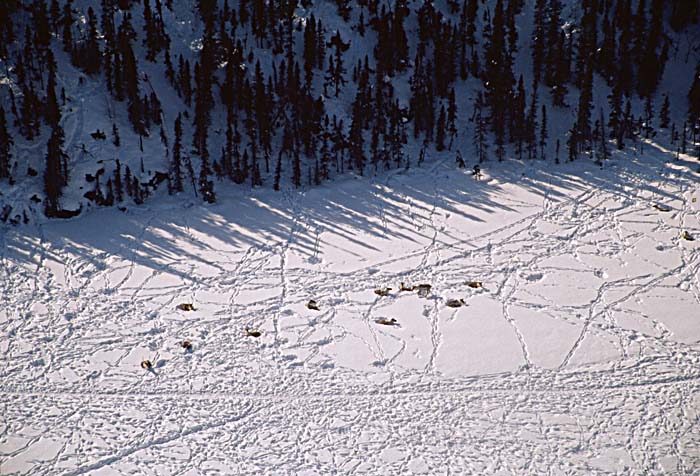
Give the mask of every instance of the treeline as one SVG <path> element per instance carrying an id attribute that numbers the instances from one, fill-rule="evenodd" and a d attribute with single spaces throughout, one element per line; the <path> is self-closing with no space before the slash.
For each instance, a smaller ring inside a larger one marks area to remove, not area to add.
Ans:
<path id="1" fill-rule="evenodd" d="M 85 11 L 78 11 L 71 0 L 0 1 L 0 52 L 12 85 L 0 91 L 9 110 L 0 107 L 0 180 L 14 181 L 28 168 L 13 161 L 13 136 L 20 133 L 26 141 L 47 140 L 44 179 L 44 212 L 51 217 L 60 214 L 60 196 L 70 177 L 60 110 L 66 103 L 66 91 L 57 87 L 55 49 L 62 48 L 76 67 L 92 80 L 101 79 L 114 100 L 127 108 L 131 130 L 121 132 L 139 138 L 160 137 L 168 172 L 145 184 L 117 159 L 109 174 L 102 167 L 90 180 L 94 185 L 87 198 L 106 206 L 128 199 L 140 204 L 162 178 L 172 194 L 190 187 L 207 202 L 216 201 L 215 184 L 224 180 L 256 187 L 267 181 L 277 190 L 289 179 L 293 185 L 318 184 L 340 174 L 411 166 L 411 158 L 403 150 L 410 139 L 423 144 L 420 161 L 428 148 L 451 149 L 456 138 L 471 130 L 474 156 L 481 162 L 492 157 L 502 161 L 509 147 L 518 158 L 545 159 L 550 148 L 547 106 L 538 102 L 548 93 L 554 107 L 574 109 L 575 118 L 566 137 L 556 138 L 555 160 L 574 160 L 583 153 L 605 160 L 611 140 L 620 149 L 637 136 L 652 137 L 656 128 L 671 129 L 670 139 L 684 154 L 700 131 L 700 67 L 695 69 L 683 125 L 672 122 L 668 94 L 655 112 L 659 85 L 672 48 L 671 35 L 700 22 L 700 8 L 695 0 L 584 0 L 577 3 L 578 19 L 565 18 L 561 0 L 537 0 L 533 7 L 532 38 L 521 39 L 524 0 L 419 2 L 366 0 L 334 0 L 338 16 L 351 28 L 352 36 L 329 30 L 319 17 L 297 18 L 298 7 L 311 8 L 312 0 L 223 0 L 197 0 L 195 9 L 203 27 L 200 50 L 193 58 L 173 53 L 167 18 L 176 0 L 101 0 Z M 158 94 L 140 68 L 139 61 L 162 64 L 164 77 L 183 102 L 176 117 L 166 118 Z M 522 40 L 531 42 L 532 83 L 528 85 L 513 65 Z M 472 104 L 458 104 L 454 86 L 471 78 L 481 84 Z M 612 89 L 606 110 L 593 111 L 596 75 Z M 329 112 L 326 104 L 343 95 L 352 105 L 341 117 Z M 410 98 L 398 96 L 392 77 L 409 76 Z M 221 149 L 212 151 L 210 135 L 213 129 L 225 131 Z M 631 103 L 637 96 L 646 102 L 644 117 L 633 117 Z M 124 138 L 114 122 L 110 136 L 117 148 Z M 458 108 L 469 108 L 470 125 L 458 119 Z M 567 104 L 569 90 L 579 90 L 577 103 Z M 566 140 L 566 157 L 559 157 L 560 140 Z M 417 25 L 417 32 L 407 32 L 408 23 Z M 415 46 L 407 40 L 417 33 Z"/>

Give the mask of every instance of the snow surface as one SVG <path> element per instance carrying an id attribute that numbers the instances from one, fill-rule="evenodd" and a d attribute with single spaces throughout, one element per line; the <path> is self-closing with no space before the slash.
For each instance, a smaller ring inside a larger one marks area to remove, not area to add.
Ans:
<path id="1" fill-rule="evenodd" d="M 700 241 L 681 240 L 683 229 L 700 238 L 697 161 L 664 161 L 669 155 L 647 143 L 644 157 L 619 152 L 601 170 L 588 161 L 559 165 L 510 163 L 485 168 L 484 180 L 477 181 L 446 159 L 416 170 L 394 172 L 375 179 L 351 178 L 307 191 L 223 191 L 216 206 L 184 205 L 174 196 L 125 211 L 97 209 L 77 219 L 1 229 L 0 376 L 0 471 L 1 475 L 234 474 L 700 474 Z M 398 291 L 399 283 L 432 283 L 430 296 Z M 467 306 L 449 309 L 445 301 L 464 297 Z M 397 318 L 397 326 L 378 325 L 376 318 Z M 394 288 L 386 298 L 372 292 L 381 286 Z M 194 303 L 195 312 L 176 310 L 182 302 Z M 319 301 L 320 312 L 305 308 L 308 299 Z M 260 338 L 245 336 L 245 327 L 262 331 Z M 140 368 L 143 358 L 154 362 L 151 372 Z M 183 338 L 194 343 L 190 353 L 180 347 Z M 468 288 L 467 281 L 483 281 L 482 289 Z M 655 210 L 654 204 L 668 205 L 670 212 Z"/>

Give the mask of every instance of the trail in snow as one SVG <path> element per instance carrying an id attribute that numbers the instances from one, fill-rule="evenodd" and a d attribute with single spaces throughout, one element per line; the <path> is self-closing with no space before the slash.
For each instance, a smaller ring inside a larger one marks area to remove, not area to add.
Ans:
<path id="1" fill-rule="evenodd" d="M 700 236 L 697 178 L 683 163 L 662 164 L 652 152 L 646 159 L 626 158 L 601 171 L 586 164 L 563 165 L 553 172 L 535 164 L 490 170 L 482 183 L 440 161 L 429 169 L 392 174 L 379 184 L 351 179 L 326 188 L 245 198 L 225 197 L 214 207 L 138 209 L 128 213 L 101 211 L 76 220 L 2 231 L 0 267 L 2 297 L 0 353 L 0 462 L 3 474 L 91 474 L 145 471 L 178 474 L 216 473 L 381 474 L 693 474 L 700 471 L 700 254 L 697 243 L 679 239 L 682 229 Z M 427 299 L 398 289 L 400 283 L 434 285 Z M 453 310 L 444 305 L 451 298 L 463 298 L 466 305 Z M 144 372 L 138 364 L 147 357 L 155 363 L 153 372 Z M 379 326 L 377 318 L 396 318 L 398 326 Z M 191 301 L 197 310 L 185 313 L 174 306 Z M 663 214 L 650 205 L 665 202 L 673 210 Z M 263 332 L 259 338 L 245 336 L 246 326 Z M 306 309 L 308 299 L 318 300 L 321 311 Z M 374 288 L 392 287 L 388 296 L 376 296 Z M 194 342 L 191 353 L 179 346 L 184 338 Z M 467 281 L 482 281 L 483 289 L 469 288 Z"/>

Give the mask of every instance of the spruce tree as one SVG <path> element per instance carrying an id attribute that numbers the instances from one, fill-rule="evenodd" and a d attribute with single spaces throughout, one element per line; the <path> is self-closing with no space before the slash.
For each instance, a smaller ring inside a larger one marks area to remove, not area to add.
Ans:
<path id="1" fill-rule="evenodd" d="M 363 175 L 365 163 L 363 130 L 362 127 L 364 119 L 362 115 L 362 97 L 359 91 L 353 104 L 351 122 L 349 134 L 349 150 L 351 162 L 351 166 L 361 175 Z"/>
<path id="2" fill-rule="evenodd" d="M 664 101 L 660 110 L 659 117 L 659 127 L 663 129 L 668 128 L 670 121 L 670 103 L 669 99 L 668 94 L 664 94 Z"/>
<path id="3" fill-rule="evenodd" d="M 292 154 L 292 182 L 296 188 L 301 187 L 301 161 L 299 151 L 295 149 Z"/>
<path id="4" fill-rule="evenodd" d="M 451 149 L 454 140 L 458 133 L 457 124 L 457 110 L 455 92 L 453 87 L 450 91 L 448 100 L 447 121 L 447 127 L 450 137 L 449 148 Z"/>
<path id="5" fill-rule="evenodd" d="M 681 153 L 685 154 L 687 151 L 687 122 L 684 122 L 682 131 L 681 140 L 681 144 L 680 149 Z"/>
<path id="6" fill-rule="evenodd" d="M 63 45 L 64 51 L 71 55 L 72 53 L 73 47 L 72 26 L 75 20 L 74 21 L 73 15 L 72 0 L 67 0 L 63 8 L 63 14 L 61 20 Z"/>
<path id="7" fill-rule="evenodd" d="M 328 47 L 334 47 L 334 54 L 329 56 L 328 67 L 326 77 L 326 84 L 332 84 L 335 90 L 335 96 L 338 97 L 340 90 L 340 88 L 346 84 L 346 80 L 344 77 L 346 70 L 343 64 L 343 54 L 350 47 L 350 43 L 344 43 L 338 30 L 336 33 L 327 44 Z"/>
<path id="8" fill-rule="evenodd" d="M 446 113 L 444 105 L 441 107 L 439 116 L 436 127 L 436 149 L 439 151 L 443 151 L 445 148 L 445 140 L 446 118 Z"/>
<path id="9" fill-rule="evenodd" d="M 688 121 L 692 128 L 700 119 L 700 65 L 698 65 L 695 71 L 692 84 L 688 94 Z"/>
<path id="10" fill-rule="evenodd" d="M 603 21 L 602 31 L 603 35 L 602 45 L 599 49 L 597 56 L 598 70 L 606 81 L 612 86 L 615 72 L 615 53 L 617 49 L 617 30 L 615 22 L 610 22 L 608 16 L 606 15 Z"/>
<path id="11" fill-rule="evenodd" d="M 63 131 L 60 126 L 56 126 L 52 130 L 50 138 L 47 145 L 46 164 L 44 175 L 45 209 L 46 216 L 53 217 L 60 208 L 59 199 L 62 194 L 63 187 L 66 185 L 67 181 L 64 164 L 66 157 L 63 151 Z"/>
<path id="12" fill-rule="evenodd" d="M 6 118 L 4 109 L 0 105 L 0 179 L 11 179 L 11 160 L 12 156 L 11 152 L 11 148 L 13 144 L 13 140 L 11 136 L 8 132 Z"/>
<path id="13" fill-rule="evenodd" d="M 178 79 L 177 83 L 179 87 L 177 89 L 187 106 L 191 106 L 192 92 L 190 65 L 189 60 L 185 60 L 181 54 L 179 58 Z"/>
<path id="14" fill-rule="evenodd" d="M 652 123 L 653 118 L 654 114 L 651 96 L 647 96 L 645 103 L 645 120 L 644 124 L 645 138 L 648 139 L 654 134 L 654 129 Z"/>
<path id="15" fill-rule="evenodd" d="M 23 88 L 22 102 L 20 108 L 20 131 L 24 138 L 30 141 L 38 134 L 38 114 L 37 107 L 38 99 L 34 90 L 31 81 L 29 87 L 25 86 Z"/>
<path id="16" fill-rule="evenodd" d="M 118 130 L 116 123 L 113 123 L 112 133 L 113 135 L 113 143 L 115 147 L 119 147 L 120 145 L 120 138 Z"/>
<path id="17" fill-rule="evenodd" d="M 532 47 L 531 45 L 533 70 L 535 82 L 539 82 L 542 71 L 542 65 L 545 57 L 546 37 L 546 12 L 547 0 L 536 0 L 534 16 L 534 25 L 532 39 Z"/>
<path id="18" fill-rule="evenodd" d="M 458 47 L 459 57 L 459 70 L 461 79 L 465 81 L 468 77 L 468 67 L 467 36 L 468 14 L 468 7 L 467 0 L 463 0 L 462 6 L 459 19 Z"/>
<path id="19" fill-rule="evenodd" d="M 113 183 L 114 185 L 115 197 L 118 202 L 123 202 L 123 186 L 121 172 L 121 163 L 117 158 L 116 163 L 116 167 L 114 171 L 114 178 Z"/>
<path id="20" fill-rule="evenodd" d="M 179 192 L 183 191 L 182 174 L 182 136 L 183 132 L 182 127 L 182 116 L 179 112 L 174 124 L 174 138 L 172 154 L 169 170 L 169 176 L 173 192 Z"/>
<path id="21" fill-rule="evenodd" d="M 101 63 L 101 52 L 99 46 L 97 27 L 97 21 L 92 7 L 89 7 L 87 12 L 88 16 L 88 34 L 86 42 L 82 47 L 81 62 L 86 73 L 91 74 L 95 74 L 100 71 Z"/>
<path id="22" fill-rule="evenodd" d="M 203 65 L 196 63 L 194 68 L 195 74 L 195 80 L 197 87 L 196 91 L 194 116 L 193 123 L 194 127 L 193 138 L 193 145 L 195 153 L 202 157 L 209 155 L 207 147 L 208 133 L 208 128 L 210 124 L 210 113 L 213 102 L 210 88 L 212 71 L 207 71 Z"/>
<path id="23" fill-rule="evenodd" d="M 487 138 L 487 127 L 486 120 L 484 113 L 485 102 L 481 91 L 479 91 L 474 105 L 474 146 L 479 163 L 484 162 L 487 158 L 488 143 Z"/>
<path id="24" fill-rule="evenodd" d="M 538 99 L 538 83 L 533 80 L 533 88 L 531 96 L 531 100 L 526 119 L 525 124 L 524 137 L 527 145 L 528 159 L 532 160 L 536 158 L 537 154 L 537 121 Z"/>
<path id="25" fill-rule="evenodd" d="M 51 30 L 54 35 L 58 35 L 58 28 L 60 21 L 60 17 L 61 13 L 60 6 L 58 0 L 51 0 L 51 6 L 50 4 L 49 14 L 50 26 Z"/>
<path id="26" fill-rule="evenodd" d="M 208 203 L 212 204 L 216 202 L 216 196 L 214 192 L 213 182 L 209 178 L 212 172 L 209 165 L 208 156 L 201 156 L 199 182 L 199 190 L 202 195 L 202 198 Z"/>
<path id="27" fill-rule="evenodd" d="M 491 110 L 491 127 L 496 137 L 496 141 L 499 146 L 497 152 L 501 150 L 504 143 L 504 135 L 507 125 L 506 121 L 511 100 L 514 81 L 512 70 L 512 60 L 506 48 L 505 15 L 503 9 L 503 0 L 497 0 L 489 42 L 486 49 L 485 58 L 486 63 L 483 80 L 486 91 L 486 100 Z M 503 154 L 497 154 L 501 159 Z"/>
<path id="28" fill-rule="evenodd" d="M 609 159 L 609 154 L 607 146 L 607 142 L 608 138 L 605 129 L 605 125 L 603 111 L 601 108 L 599 122 L 600 126 L 600 131 L 598 139 L 599 142 L 597 159 L 600 164 L 604 162 Z"/>
<path id="29" fill-rule="evenodd" d="M 624 147 L 624 134 L 622 104 L 622 93 L 620 85 L 616 84 L 613 88 L 610 96 L 608 97 L 609 101 L 609 110 L 610 108 L 608 123 L 610 130 L 611 137 L 615 138 L 618 150 L 622 150 Z"/>
<path id="30" fill-rule="evenodd" d="M 547 117 L 547 113 L 546 106 L 543 104 L 541 107 L 541 124 L 539 137 L 540 157 L 541 161 L 546 159 L 546 149 L 548 136 Z"/>
<path id="31" fill-rule="evenodd" d="M 313 77 L 313 72 L 317 64 L 317 55 L 316 22 L 314 15 L 312 14 L 308 22 L 306 23 L 304 31 L 303 56 L 304 62 L 305 80 L 307 89 L 310 88 Z"/>
<path id="32" fill-rule="evenodd" d="M 45 116 L 48 126 L 55 127 L 59 124 L 61 117 L 60 110 L 55 90 L 56 84 L 56 73 L 53 61 L 49 61 L 49 69 L 47 85 L 47 93 L 45 103 Z M 52 58 L 50 51 L 47 54 Z"/>
<path id="33" fill-rule="evenodd" d="M 277 160 L 275 168 L 275 174 L 274 179 L 273 188 L 276 192 L 280 190 L 280 184 L 282 168 L 282 154 L 281 150 L 278 154 Z"/>
<path id="34" fill-rule="evenodd" d="M 579 101 L 577 117 L 577 125 L 579 129 L 577 136 L 577 145 L 582 146 L 588 145 L 591 135 L 591 126 L 590 122 L 591 118 L 591 112 L 593 97 L 592 72 L 592 68 L 590 65 L 586 68 L 585 77 L 583 80 L 581 92 L 579 97 Z"/>
<path id="35" fill-rule="evenodd" d="M 574 161 L 578 156 L 578 136 L 579 130 L 578 126 L 575 121 L 568 132 L 567 147 L 569 161 Z"/>
<path id="36" fill-rule="evenodd" d="M 516 146 L 516 154 L 519 160 L 522 160 L 524 143 L 527 134 L 526 115 L 526 96 L 524 88 L 523 76 L 520 75 L 516 94 L 514 99 L 514 103 L 512 109 L 511 119 L 512 123 L 511 127 L 512 135 L 511 140 L 515 142 Z"/>

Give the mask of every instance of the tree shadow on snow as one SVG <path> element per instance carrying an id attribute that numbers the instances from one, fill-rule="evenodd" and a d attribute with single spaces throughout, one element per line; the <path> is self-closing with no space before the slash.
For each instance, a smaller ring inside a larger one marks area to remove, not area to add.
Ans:
<path id="1" fill-rule="evenodd" d="M 364 252 L 383 253 L 384 238 L 425 244 L 439 234 L 441 240 L 460 240 L 469 230 L 468 223 L 482 223 L 501 213 L 518 213 L 521 206 L 535 210 L 539 203 L 533 198 L 546 196 L 555 201 L 576 195 L 590 189 L 605 191 L 621 197 L 648 195 L 655 202 L 676 199 L 667 189 L 679 185 L 681 178 L 668 172 L 666 161 L 673 162 L 673 154 L 653 144 L 646 144 L 644 157 L 640 158 L 628 151 L 613 153 L 613 159 L 601 169 L 589 159 L 555 165 L 550 162 L 507 160 L 501 163 L 484 163 L 485 179 L 476 182 L 469 171 L 455 168 L 451 161 L 402 172 L 390 172 L 369 178 L 345 178 L 304 191 L 295 190 L 277 193 L 267 190 L 244 191 L 228 185 L 219 186 L 219 202 L 212 206 L 196 205 L 185 207 L 176 201 L 135 207 L 125 214 L 114 209 L 96 210 L 75 220 L 7 229 L 4 236 L 3 255 L 6 261 L 30 265 L 49 259 L 59 262 L 69 257 L 95 264 L 99 268 L 109 268 L 107 261 L 120 260 L 188 280 L 195 280 L 193 271 L 203 265 L 218 274 L 234 270 L 245 253 L 259 251 L 280 255 L 288 249 L 314 263 L 321 241 L 327 250 L 335 248 L 342 252 L 361 256 Z M 514 184 L 534 195 L 530 201 L 519 205 L 511 192 Z M 448 227 L 436 233 L 437 226 L 456 219 L 468 225 L 458 227 L 459 233 Z M 435 222 L 437 212 L 441 221 Z"/>

